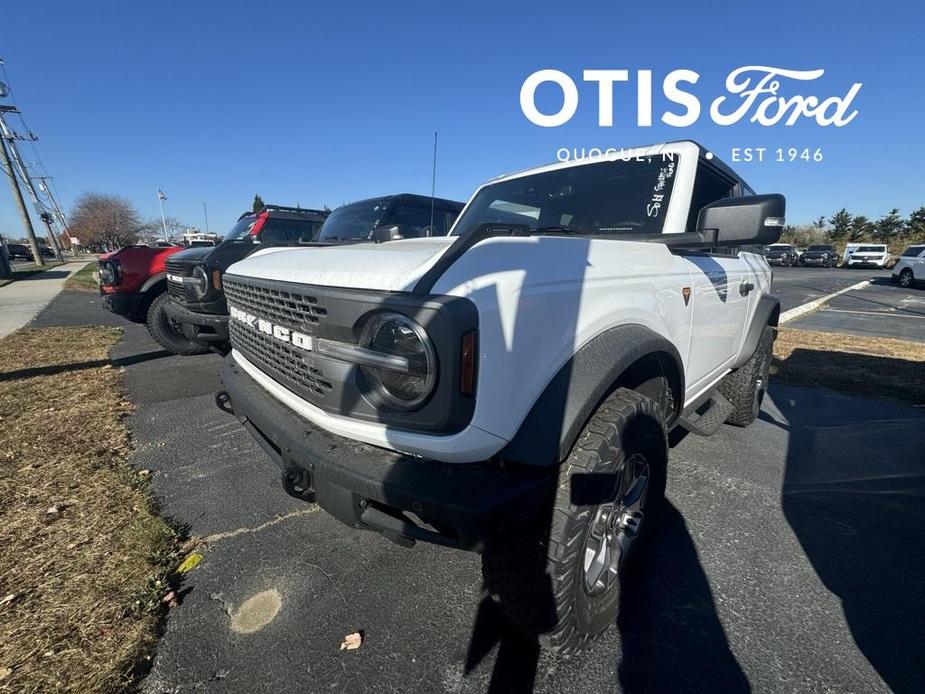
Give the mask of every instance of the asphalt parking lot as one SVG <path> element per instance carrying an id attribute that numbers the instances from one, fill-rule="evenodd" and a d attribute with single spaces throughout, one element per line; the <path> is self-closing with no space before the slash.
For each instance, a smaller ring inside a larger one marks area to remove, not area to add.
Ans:
<path id="1" fill-rule="evenodd" d="M 834 297 L 819 309 L 788 323 L 789 327 L 828 332 L 838 332 L 873 337 L 886 337 L 925 342 L 925 292 L 922 288 L 904 289 L 890 283 L 890 270 L 877 270 L 806 268 L 774 268 L 774 292 L 781 298 L 782 312 L 870 279 L 870 285 Z"/>
<path id="2" fill-rule="evenodd" d="M 537 691 L 914 691 L 925 677 L 919 650 L 925 633 L 921 596 L 925 574 L 923 479 L 925 472 L 925 411 L 886 401 L 861 399 L 808 388 L 773 385 L 759 421 L 746 430 L 726 426 L 712 438 L 684 437 L 672 449 L 668 488 L 670 509 L 653 544 L 625 580 L 619 623 L 589 651 L 565 660 L 541 653 L 511 630 L 483 596 L 478 557 L 426 545 L 404 550 L 379 536 L 350 529 L 282 491 L 276 470 L 233 418 L 214 407 L 219 357 L 172 357 L 160 351 L 143 329 L 101 310 L 93 294 L 61 294 L 36 320 L 35 325 L 109 324 L 126 327 L 125 338 L 111 356 L 126 371 L 126 386 L 138 409 L 129 421 L 136 447 L 132 464 L 152 471 L 152 486 L 166 516 L 205 540 L 204 559 L 184 580 L 179 607 L 172 610 L 143 690 L 148 692 L 363 691 L 519 691 L 534 685 Z M 865 278 L 855 271 L 794 269 L 774 272 L 787 310 L 814 291 L 820 296 Z M 361 629 L 366 640 L 358 651 L 339 651 L 343 635 Z"/>

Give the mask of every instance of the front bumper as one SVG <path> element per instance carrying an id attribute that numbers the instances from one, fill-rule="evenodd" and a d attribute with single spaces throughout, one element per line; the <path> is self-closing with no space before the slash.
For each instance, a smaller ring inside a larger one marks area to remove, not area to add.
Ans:
<path id="1" fill-rule="evenodd" d="M 138 313 L 145 295 L 140 293 L 129 292 L 123 293 L 117 292 L 109 293 L 101 291 L 101 302 L 104 308 L 112 312 L 134 320 L 138 319 Z"/>
<path id="2" fill-rule="evenodd" d="M 376 531 L 399 544 L 410 545 L 417 540 L 479 552 L 487 539 L 532 517 L 554 485 L 554 469 L 512 467 L 505 469 L 491 463 L 445 463 L 414 457 L 336 436 L 308 422 L 271 396 L 230 357 L 226 358 L 220 373 L 224 390 L 215 398 L 221 408 L 234 413 L 260 446 L 282 470 L 283 484 L 289 494 L 308 501 L 316 501 L 324 510 L 351 527 Z"/>
<path id="3" fill-rule="evenodd" d="M 886 264 L 886 260 L 868 259 L 860 259 L 852 258 L 847 261 L 847 266 L 852 267 L 868 267 L 883 268 Z"/>
<path id="4" fill-rule="evenodd" d="M 184 336 L 193 341 L 208 346 L 216 344 L 227 343 L 229 339 L 227 314 L 213 314 L 193 312 L 179 304 L 173 298 L 165 304 L 165 311 L 170 318 L 179 323 Z"/>

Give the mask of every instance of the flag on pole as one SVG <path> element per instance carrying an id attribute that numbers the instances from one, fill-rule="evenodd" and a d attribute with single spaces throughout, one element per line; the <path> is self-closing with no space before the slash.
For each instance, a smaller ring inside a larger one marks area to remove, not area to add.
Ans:
<path id="1" fill-rule="evenodd" d="M 160 189 L 158 189 L 157 192 L 158 196 L 161 201 L 166 201 L 167 199 L 167 195 Z"/>

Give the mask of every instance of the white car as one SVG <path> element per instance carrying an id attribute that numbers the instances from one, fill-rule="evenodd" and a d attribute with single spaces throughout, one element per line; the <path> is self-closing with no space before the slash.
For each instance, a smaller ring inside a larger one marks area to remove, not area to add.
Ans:
<path id="1" fill-rule="evenodd" d="M 890 259 L 888 248 L 885 244 L 876 244 L 864 243 L 856 244 L 852 243 L 847 245 L 843 261 L 843 265 L 847 267 L 871 267 L 882 268 L 886 267 Z"/>
<path id="2" fill-rule="evenodd" d="M 698 435 L 711 435 L 725 422 L 744 427 L 755 420 L 765 390 L 780 308 L 770 291 L 772 274 L 765 258 L 737 247 L 775 243 L 784 225 L 784 197 L 755 194 L 738 175 L 694 142 L 681 142 L 633 149 L 620 158 L 601 157 L 558 163 L 492 179 L 477 190 L 447 236 L 317 249 L 266 249 L 231 266 L 223 277 L 233 351 L 224 363 L 218 403 L 235 414 L 279 467 L 288 493 L 313 502 L 352 527 L 375 531 L 404 546 L 422 541 L 482 552 L 485 586 L 515 623 L 551 648 L 567 652 L 583 646 L 614 622 L 619 601 L 619 574 L 665 490 L 668 430 L 679 425 Z"/>
<path id="3" fill-rule="evenodd" d="M 901 286 L 905 288 L 910 288 L 917 283 L 925 282 L 925 245 L 915 245 L 906 249 L 898 260 L 892 271 L 891 278 L 891 282 L 896 282 Z"/>

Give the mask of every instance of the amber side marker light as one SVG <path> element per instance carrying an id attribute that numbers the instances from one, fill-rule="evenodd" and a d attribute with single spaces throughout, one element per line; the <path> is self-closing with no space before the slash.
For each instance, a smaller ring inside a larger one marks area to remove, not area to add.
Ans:
<path id="1" fill-rule="evenodd" d="M 212 281 L 213 287 L 217 290 L 222 290 L 221 272 L 218 270 L 213 270 L 212 275 Z"/>
<path id="2" fill-rule="evenodd" d="M 473 397 L 475 393 L 477 370 L 478 332 L 474 330 L 465 334 L 462 339 L 460 390 L 463 396 Z"/>

